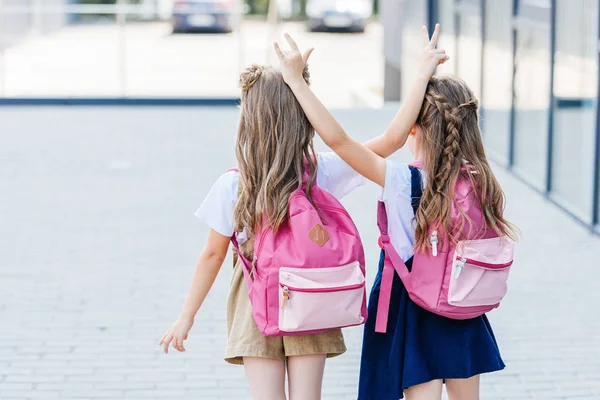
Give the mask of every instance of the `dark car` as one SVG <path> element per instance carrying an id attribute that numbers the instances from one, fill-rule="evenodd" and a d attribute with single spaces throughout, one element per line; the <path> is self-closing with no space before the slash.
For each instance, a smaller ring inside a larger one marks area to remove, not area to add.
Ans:
<path id="1" fill-rule="evenodd" d="M 233 28 L 236 15 L 239 10 L 237 0 L 176 0 L 173 8 L 172 23 L 174 32 L 190 32 L 201 31 L 224 32 L 231 32 Z"/>
<path id="2" fill-rule="evenodd" d="M 373 12 L 373 0 L 309 0 L 307 4 L 307 11 L 309 28 L 311 31 L 334 30 L 341 30 L 359 32 L 364 32 L 367 23 Z"/>

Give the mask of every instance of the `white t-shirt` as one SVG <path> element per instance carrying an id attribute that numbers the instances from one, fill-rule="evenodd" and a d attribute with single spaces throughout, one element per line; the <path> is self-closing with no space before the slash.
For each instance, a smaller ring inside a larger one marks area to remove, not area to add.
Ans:
<path id="1" fill-rule="evenodd" d="M 411 202 L 411 172 L 408 164 L 394 162 L 390 160 L 386 160 L 386 173 L 384 187 L 379 198 L 385 205 L 388 221 L 388 233 L 392 245 L 405 262 L 414 255 L 415 237 L 415 232 L 414 213 Z M 421 169 L 422 184 L 425 185 L 425 175 Z"/>
<path id="2" fill-rule="evenodd" d="M 196 212 L 196 216 L 214 230 L 224 236 L 232 236 L 234 232 L 234 208 L 238 198 L 238 185 L 239 171 L 230 171 L 221 176 L 215 183 L 202 204 Z M 364 183 L 365 179 L 356 172 L 334 153 L 319 153 L 317 159 L 318 166 L 316 184 L 322 189 L 340 199 Z M 247 240 L 247 233 L 237 235 L 240 244 Z"/>

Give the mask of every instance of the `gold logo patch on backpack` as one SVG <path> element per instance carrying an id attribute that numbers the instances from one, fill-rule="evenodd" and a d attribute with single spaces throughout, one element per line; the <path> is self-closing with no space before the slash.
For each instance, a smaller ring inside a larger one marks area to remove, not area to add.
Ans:
<path id="1" fill-rule="evenodd" d="M 322 246 L 326 244 L 330 237 L 326 230 L 319 224 L 317 224 L 310 230 L 309 234 L 309 238 L 318 245 L 322 247 Z"/>

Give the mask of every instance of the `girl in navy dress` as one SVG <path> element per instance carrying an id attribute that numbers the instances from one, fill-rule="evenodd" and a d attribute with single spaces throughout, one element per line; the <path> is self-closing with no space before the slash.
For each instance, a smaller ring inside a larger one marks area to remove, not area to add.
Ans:
<path id="1" fill-rule="evenodd" d="M 283 52 L 276 43 L 275 48 L 282 64 L 282 72 L 316 131 L 337 154 L 361 175 L 383 187 L 380 199 L 385 205 L 388 218 L 388 231 L 392 245 L 410 269 L 415 246 L 425 249 L 430 246 L 427 230 L 430 221 L 439 221 L 447 230 L 449 209 L 456 205 L 452 198 L 454 185 L 462 166 L 468 163 L 472 169 L 479 202 L 484 206 L 489 222 L 500 232 L 514 238 L 516 230 L 502 217 L 504 195 L 487 162 L 478 125 L 477 100 L 465 82 L 453 76 L 432 77 L 438 65 L 448 59 L 444 50 L 436 49 L 439 25 L 430 39 L 424 26 L 426 45 L 419 68 L 420 73 L 401 109 L 386 132 L 379 138 L 395 149 L 408 142 L 416 161 L 408 165 L 386 160 L 350 137 L 321 103 L 300 77 L 312 49 L 302 55 L 293 40 L 286 35 L 292 51 Z M 398 276 L 394 277 L 389 314 L 387 333 L 375 333 L 375 323 L 383 263 L 383 253 L 369 302 L 369 318 L 365 327 L 358 398 L 362 400 L 398 400 L 406 395 L 409 400 L 440 400 L 444 381 L 451 400 L 479 400 L 479 374 L 503 369 L 504 365 L 488 319 L 485 315 L 469 320 L 453 320 L 425 311 L 412 301 Z"/>

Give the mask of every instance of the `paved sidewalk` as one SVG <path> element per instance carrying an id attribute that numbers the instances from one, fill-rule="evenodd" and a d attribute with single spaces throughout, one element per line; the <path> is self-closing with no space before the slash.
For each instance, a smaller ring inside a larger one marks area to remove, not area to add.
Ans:
<path id="1" fill-rule="evenodd" d="M 234 163 L 233 147 L 238 111 L 218 108 L 1 108 L 0 113 L 0 194 L 0 399 L 248 399 L 248 393 L 242 369 L 222 362 L 225 339 L 225 302 L 230 274 L 230 260 L 226 264 L 198 317 L 185 354 L 161 354 L 157 341 L 179 312 L 198 256 L 208 232 L 192 215 L 215 179 Z M 483 378 L 482 398 L 487 400 L 514 399 L 600 399 L 600 272 L 597 259 L 600 252 L 600 240 L 515 179 L 497 167 L 497 174 L 509 198 L 508 217 L 520 226 L 524 235 L 517 249 L 517 260 L 510 284 L 510 294 L 499 311 L 490 314 L 508 369 Z M 324 399 L 355 399 L 361 336 L 361 329 L 346 330 L 349 353 L 327 363 Z M 375 275 L 378 253 L 375 221 L 375 186 L 367 185 L 344 201 L 364 236 L 370 279 Z M 362 141 L 383 131 L 395 110 L 349 110 L 336 113 L 349 131 Z"/>

